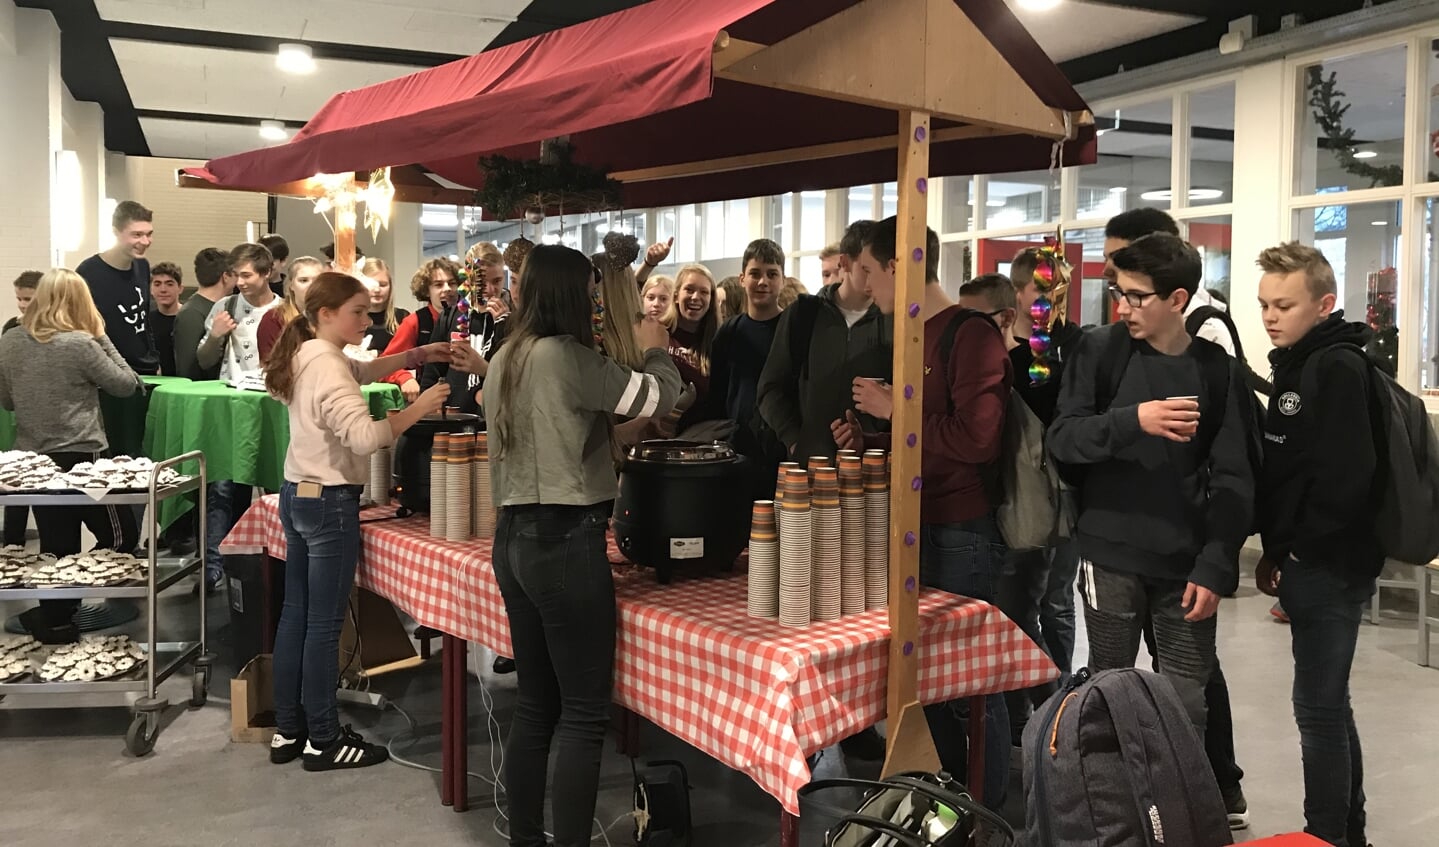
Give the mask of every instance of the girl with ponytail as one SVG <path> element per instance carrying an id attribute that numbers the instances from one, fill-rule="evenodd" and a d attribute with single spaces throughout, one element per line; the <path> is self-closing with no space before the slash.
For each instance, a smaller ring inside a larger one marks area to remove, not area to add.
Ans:
<path id="1" fill-rule="evenodd" d="M 286 324 L 270 353 L 266 375 L 267 390 L 289 408 L 290 436 L 279 508 L 287 542 L 285 600 L 276 636 L 273 667 L 277 731 L 271 742 L 271 762 L 285 763 L 303 756 L 306 771 L 371 766 L 388 758 L 384 747 L 369 743 L 337 719 L 338 638 L 359 558 L 359 494 L 369 474 L 368 458 L 424 416 L 439 411 L 450 390 L 443 382 L 422 393 L 407 409 L 385 420 L 373 420 L 359 386 L 400 369 L 450 361 L 449 344 L 435 343 L 362 364 L 341 352 L 346 345 L 360 343 L 370 326 L 371 294 L 357 278 L 337 272 L 322 272 L 306 290 L 299 313 Z"/>

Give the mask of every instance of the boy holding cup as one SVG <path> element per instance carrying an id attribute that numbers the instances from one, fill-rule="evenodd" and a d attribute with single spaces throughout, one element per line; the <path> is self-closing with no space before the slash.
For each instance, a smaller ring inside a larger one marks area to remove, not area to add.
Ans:
<path id="1" fill-rule="evenodd" d="M 1176 236 L 1156 234 L 1137 239 L 1111 257 L 1118 274 L 1108 290 L 1118 306 L 1119 323 L 1087 334 L 1067 367 L 1047 445 L 1079 490 L 1080 592 L 1084 602 L 1092 671 L 1133 666 L 1145 617 L 1154 621 L 1160 672 L 1172 681 L 1201 739 L 1206 727 L 1205 687 L 1215 663 L 1216 615 L 1220 598 L 1236 589 L 1239 550 L 1251 526 L 1255 483 L 1248 445 L 1255 428 L 1241 407 L 1244 389 L 1240 370 L 1222 348 L 1186 333 L 1183 313 L 1199 285 L 1203 266 L 1194 248 Z"/>

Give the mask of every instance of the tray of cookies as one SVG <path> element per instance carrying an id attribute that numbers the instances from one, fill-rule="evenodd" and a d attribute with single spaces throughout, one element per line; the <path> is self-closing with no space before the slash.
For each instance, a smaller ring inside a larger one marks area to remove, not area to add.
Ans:
<path id="1" fill-rule="evenodd" d="M 20 681 L 34 671 L 34 657 L 41 649 L 41 645 L 32 637 L 27 635 L 5 638 L 0 638 L 0 683 L 11 683 Z"/>
<path id="2" fill-rule="evenodd" d="M 113 458 L 98 459 L 93 462 L 82 462 L 75 465 L 61 476 L 67 488 L 82 490 L 131 491 L 147 490 L 154 471 L 154 461 L 141 457 L 118 456 Z M 159 489 L 183 483 L 187 478 L 169 467 L 160 471 L 156 484 Z"/>
<path id="3" fill-rule="evenodd" d="M 35 566 L 30 571 L 25 583 L 35 588 L 82 587 L 117 587 L 136 583 L 146 578 L 148 563 L 129 554 L 112 550 L 98 549 L 85 553 L 68 556 Z"/>
<path id="4" fill-rule="evenodd" d="M 0 452 L 0 492 L 62 490 L 68 487 L 60 478 L 61 471 L 50 457 L 27 451 L 8 450 Z"/>
<path id="5" fill-rule="evenodd" d="M 88 637 L 75 644 L 61 646 L 49 655 L 40 667 L 37 676 L 43 682 L 89 682 L 116 679 L 132 673 L 144 666 L 146 655 L 142 648 L 126 636 Z"/>

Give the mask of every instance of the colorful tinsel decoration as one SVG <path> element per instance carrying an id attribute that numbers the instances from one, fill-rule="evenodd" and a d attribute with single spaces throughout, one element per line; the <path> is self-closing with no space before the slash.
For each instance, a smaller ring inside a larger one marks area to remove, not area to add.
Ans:
<path id="1" fill-rule="evenodd" d="M 470 299 L 472 292 L 471 280 L 475 278 L 474 270 L 468 261 L 465 267 L 460 269 L 458 273 L 458 298 L 456 304 L 455 331 L 452 335 L 452 339 L 467 340 L 470 335 L 469 329 L 470 321 Z"/>
<path id="2" fill-rule="evenodd" d="M 1052 237 L 1046 237 L 1044 246 L 1035 251 L 1038 263 L 1034 273 L 1034 281 L 1039 295 L 1031 308 L 1033 328 L 1029 343 L 1035 359 L 1028 372 L 1033 385 L 1037 386 L 1046 383 L 1052 372 L 1052 330 L 1066 312 L 1070 267 L 1064 257 L 1063 235 L 1061 231 Z"/>

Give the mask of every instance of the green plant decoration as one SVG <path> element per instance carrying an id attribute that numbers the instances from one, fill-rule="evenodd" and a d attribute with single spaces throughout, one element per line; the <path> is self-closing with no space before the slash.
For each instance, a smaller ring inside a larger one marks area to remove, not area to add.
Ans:
<path id="1" fill-rule="evenodd" d="M 502 220 L 520 217 L 529 209 L 559 209 L 563 213 L 586 213 L 621 209 L 621 184 L 609 178 L 606 171 L 574 162 L 572 148 L 567 144 L 551 142 L 543 145 L 541 159 L 519 160 L 503 156 L 480 157 L 479 166 L 485 175 L 484 186 L 476 192 L 476 200 L 482 208 Z"/>

